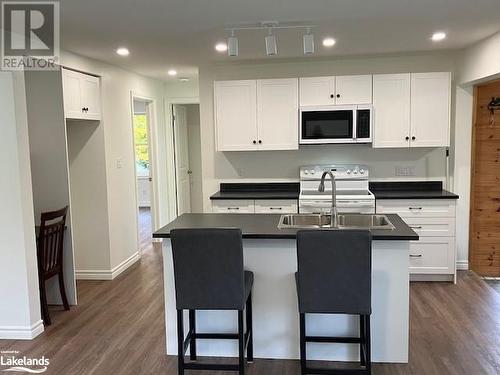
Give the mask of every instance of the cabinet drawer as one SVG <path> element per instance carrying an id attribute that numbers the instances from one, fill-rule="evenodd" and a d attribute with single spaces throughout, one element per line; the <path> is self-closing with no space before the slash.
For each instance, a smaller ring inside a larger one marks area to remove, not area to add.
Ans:
<path id="1" fill-rule="evenodd" d="M 455 219 L 451 218 L 427 217 L 408 217 L 402 219 L 421 237 L 455 237 Z"/>
<path id="2" fill-rule="evenodd" d="M 454 253 L 454 245 L 455 239 L 452 237 L 421 237 L 419 241 L 411 241 L 409 254 L 410 260 L 410 273 L 415 274 L 453 274 L 455 258 Z"/>
<path id="3" fill-rule="evenodd" d="M 212 212 L 215 213 L 254 213 L 254 200 L 219 200 L 212 202 Z"/>
<path id="4" fill-rule="evenodd" d="M 296 200 L 255 200 L 255 213 L 298 213 L 298 204 Z"/>
<path id="5" fill-rule="evenodd" d="M 377 206 L 377 213 L 392 213 L 399 214 L 402 218 L 415 217 L 446 217 L 455 218 L 455 200 L 444 200 L 440 199 L 434 200 L 407 200 L 377 200 L 376 204 Z"/>

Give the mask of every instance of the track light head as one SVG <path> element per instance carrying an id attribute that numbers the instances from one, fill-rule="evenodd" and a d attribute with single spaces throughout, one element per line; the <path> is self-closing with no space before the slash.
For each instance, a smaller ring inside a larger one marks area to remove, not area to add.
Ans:
<path id="1" fill-rule="evenodd" d="M 308 27 L 307 32 L 308 33 L 303 36 L 303 42 L 304 54 L 313 54 L 314 52 L 314 35 L 310 33 L 310 29 Z"/>
<path id="2" fill-rule="evenodd" d="M 237 37 L 234 36 L 234 30 L 231 31 L 231 35 L 232 36 L 228 37 L 227 46 L 228 44 L 228 56 L 234 57 L 238 56 L 239 51 L 238 46 L 238 41 Z"/>
<path id="3" fill-rule="evenodd" d="M 277 55 L 277 43 L 276 36 L 272 34 L 272 30 L 273 29 L 269 28 L 269 34 L 265 37 L 266 51 L 267 55 L 270 56 Z"/>

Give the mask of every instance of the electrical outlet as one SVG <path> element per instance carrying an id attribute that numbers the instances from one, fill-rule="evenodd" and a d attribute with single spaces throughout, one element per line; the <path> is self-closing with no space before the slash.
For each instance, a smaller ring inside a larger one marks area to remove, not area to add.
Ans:
<path id="1" fill-rule="evenodd" d="M 120 156 L 120 158 L 117 158 L 116 161 L 116 168 L 119 169 L 123 168 L 123 160 Z"/>
<path id="2" fill-rule="evenodd" d="M 395 169 L 395 175 L 397 176 L 404 177 L 415 176 L 415 166 L 396 166 Z"/>

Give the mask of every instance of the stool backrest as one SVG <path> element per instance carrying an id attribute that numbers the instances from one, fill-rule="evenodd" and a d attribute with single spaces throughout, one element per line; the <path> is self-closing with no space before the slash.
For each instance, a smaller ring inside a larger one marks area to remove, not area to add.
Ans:
<path id="1" fill-rule="evenodd" d="M 177 309 L 216 310 L 232 310 L 243 309 L 245 304 L 242 234 L 241 230 L 236 228 L 222 229 L 204 229 L 177 229 L 171 231 L 171 239 L 173 258 Z"/>
<path id="2" fill-rule="evenodd" d="M 41 213 L 40 228 L 37 243 L 37 255 L 39 267 L 39 272 L 43 275 L 50 274 L 57 271 L 62 267 L 63 261 L 63 251 L 65 224 L 68 207 L 67 206 L 59 210 Z"/>
<path id="3" fill-rule="evenodd" d="M 350 230 L 307 230 L 297 232 L 298 273 L 297 278 L 299 302 L 299 309 L 301 313 L 331 313 L 354 314 L 371 314 L 371 244 L 372 240 L 370 231 Z"/>

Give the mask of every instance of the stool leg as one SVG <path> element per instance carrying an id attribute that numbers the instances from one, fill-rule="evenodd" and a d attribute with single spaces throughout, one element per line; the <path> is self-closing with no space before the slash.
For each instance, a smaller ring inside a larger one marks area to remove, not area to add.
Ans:
<path id="1" fill-rule="evenodd" d="M 190 358 L 193 362 L 197 360 L 196 345 L 196 337 L 195 339 L 196 331 L 196 311 L 194 310 L 189 310 L 189 327 L 191 336 L 190 341 Z"/>
<path id="2" fill-rule="evenodd" d="M 249 296 L 246 303 L 246 319 L 247 331 L 249 336 L 248 340 L 247 353 L 247 359 L 249 362 L 253 362 L 254 358 L 253 357 L 253 323 L 252 318 L 253 320 L 252 313 L 252 293 L 250 292 Z"/>
<path id="3" fill-rule="evenodd" d="M 365 315 L 365 327 L 366 349 L 366 367 L 368 374 L 371 374 L 371 340 L 370 319 L 370 315 Z"/>
<path id="4" fill-rule="evenodd" d="M 243 310 L 238 310 L 238 336 L 239 358 L 239 375 L 244 375 L 245 373 L 245 358 L 244 353 L 245 349 L 244 328 L 243 314 Z"/>
<path id="5" fill-rule="evenodd" d="M 359 331 L 360 335 L 360 360 L 361 366 L 366 366 L 366 341 L 365 320 L 365 316 L 360 314 L 359 319 L 360 327 Z"/>
<path id="6" fill-rule="evenodd" d="M 184 375 L 184 329 L 183 314 L 183 310 L 177 310 L 177 315 L 178 347 L 178 375 Z"/>
<path id="7" fill-rule="evenodd" d="M 307 373 L 306 370 L 306 334 L 305 317 L 305 313 L 300 313 L 300 318 L 299 316 L 300 324 L 300 357 L 301 371 L 301 375 L 305 375 Z"/>

